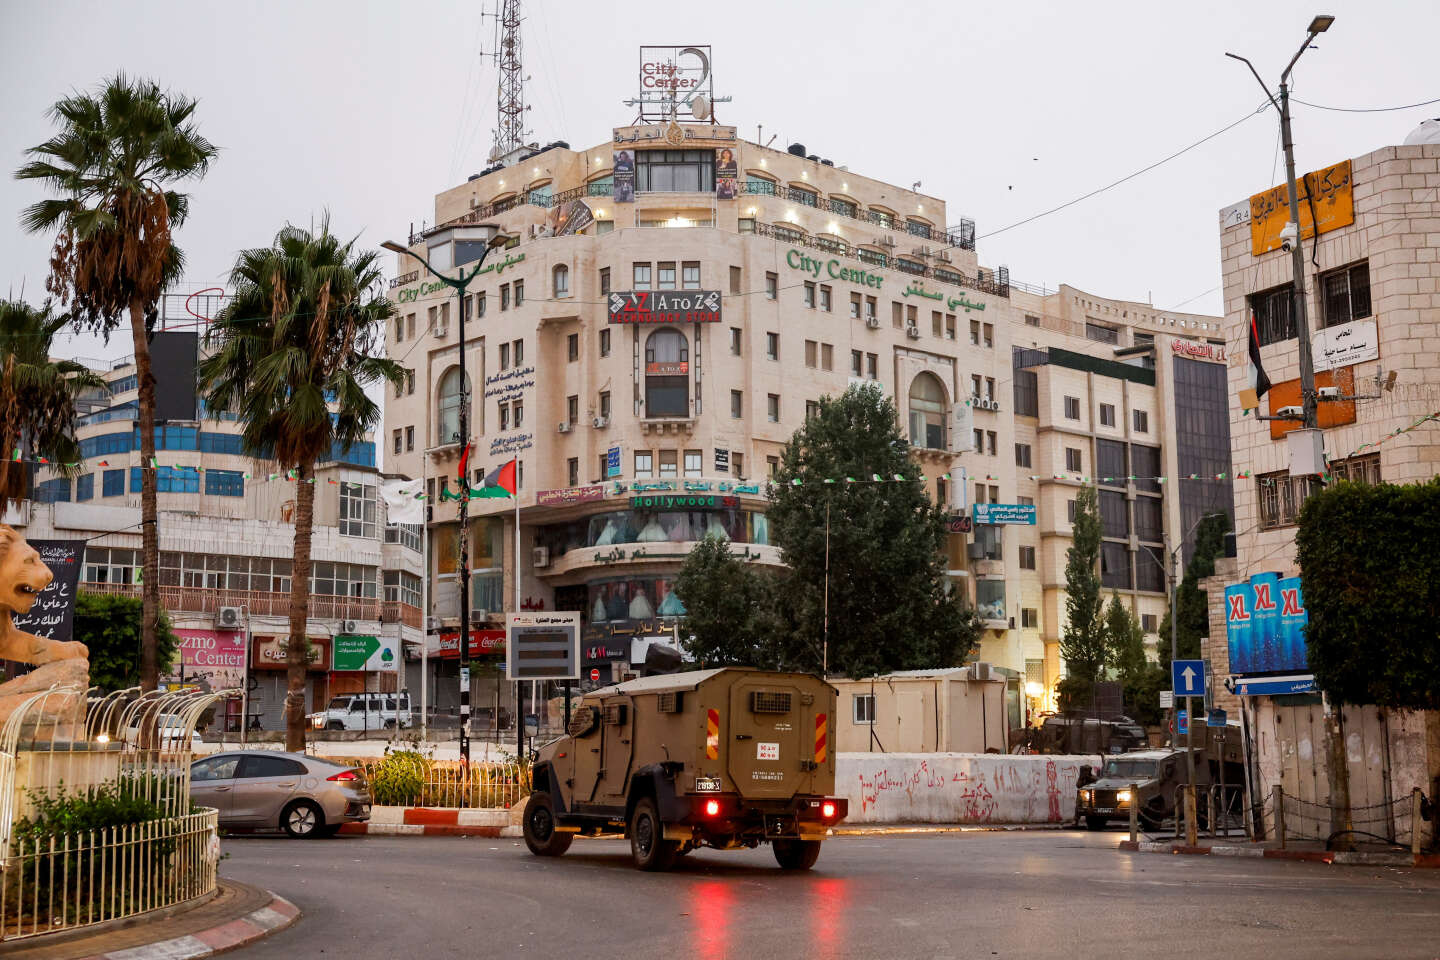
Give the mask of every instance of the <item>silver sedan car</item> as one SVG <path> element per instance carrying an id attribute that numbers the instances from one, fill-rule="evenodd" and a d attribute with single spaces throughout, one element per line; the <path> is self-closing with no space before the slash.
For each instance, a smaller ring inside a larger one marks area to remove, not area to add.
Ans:
<path id="1" fill-rule="evenodd" d="M 218 809 L 220 828 L 251 830 L 283 830 L 294 838 L 333 836 L 344 823 L 368 821 L 372 799 L 362 771 L 304 755 L 269 751 L 242 751 L 222 753 L 193 761 L 191 768 L 191 795 L 194 802 Z"/>

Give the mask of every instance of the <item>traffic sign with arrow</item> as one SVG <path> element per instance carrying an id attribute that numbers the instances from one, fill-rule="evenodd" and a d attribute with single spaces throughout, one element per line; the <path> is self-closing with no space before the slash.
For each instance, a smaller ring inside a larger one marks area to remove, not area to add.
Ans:
<path id="1" fill-rule="evenodd" d="M 1178 697 L 1204 697 L 1206 693 L 1205 665 L 1203 660 L 1196 659 L 1192 660 L 1172 660 L 1172 685 L 1174 695 Z"/>

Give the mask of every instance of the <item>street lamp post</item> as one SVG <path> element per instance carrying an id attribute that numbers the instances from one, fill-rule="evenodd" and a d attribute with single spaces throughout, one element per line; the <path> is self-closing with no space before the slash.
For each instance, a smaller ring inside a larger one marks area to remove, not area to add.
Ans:
<path id="1" fill-rule="evenodd" d="M 484 244 L 479 260 L 468 275 L 461 266 L 454 279 L 437 270 L 427 258 L 391 240 L 381 244 L 385 249 L 417 259 L 432 276 L 456 291 L 458 312 L 458 348 L 460 376 L 460 403 L 457 441 L 462 445 L 462 464 L 467 464 L 463 451 L 469 442 L 470 391 L 466 359 L 466 322 L 465 299 L 468 285 L 479 274 L 490 251 L 507 241 L 496 224 L 453 228 L 440 233 L 449 249 L 452 263 L 457 244 L 467 242 Z M 470 711 L 469 610 L 468 503 L 470 496 L 469 476 L 462 474 L 459 479 L 461 489 L 459 502 L 460 554 L 459 558 L 460 622 L 458 649 L 460 682 L 460 712 L 459 753 L 462 761 L 469 761 L 470 749 L 468 726 Z M 425 557 L 427 580 L 429 575 L 429 558 Z"/>
<path id="2" fill-rule="evenodd" d="M 1298 341 L 1303 423 L 1304 429 L 1316 429 L 1318 396 L 1315 389 L 1313 361 L 1304 293 L 1304 260 L 1299 225 L 1299 209 L 1289 105 L 1289 76 L 1295 65 L 1317 35 L 1328 30 L 1335 18 L 1328 15 L 1316 15 L 1309 26 L 1306 39 L 1282 73 L 1279 88 L 1278 101 L 1270 92 L 1254 66 L 1247 58 L 1227 52 L 1226 56 L 1245 63 L 1265 91 L 1268 98 L 1279 114 L 1286 167 L 1289 219 L 1295 230 L 1290 249 L 1292 260 L 1292 300 Z"/>

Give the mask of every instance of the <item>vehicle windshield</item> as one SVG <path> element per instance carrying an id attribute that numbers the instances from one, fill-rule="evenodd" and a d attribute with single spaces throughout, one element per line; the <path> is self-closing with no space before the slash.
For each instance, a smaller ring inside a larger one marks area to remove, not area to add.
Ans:
<path id="1" fill-rule="evenodd" d="M 1107 778 L 1130 778 L 1149 779 L 1155 776 L 1157 768 L 1157 762 L 1153 760 L 1113 759 L 1106 763 L 1104 775 Z"/>

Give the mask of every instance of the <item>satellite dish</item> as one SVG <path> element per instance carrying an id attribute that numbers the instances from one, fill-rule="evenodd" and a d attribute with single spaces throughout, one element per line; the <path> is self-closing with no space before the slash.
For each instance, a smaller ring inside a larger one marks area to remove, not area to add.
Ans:
<path id="1" fill-rule="evenodd" d="M 691 112 L 695 119 L 703 121 L 709 118 L 711 109 L 710 105 L 706 97 L 702 94 L 696 94 L 691 100 Z"/>

